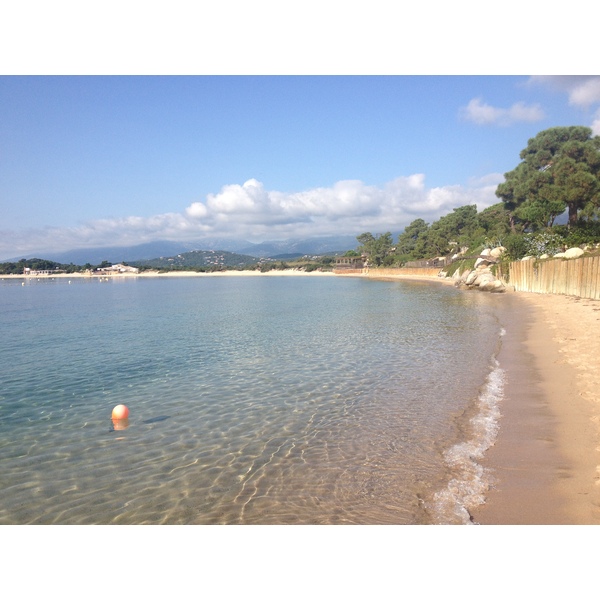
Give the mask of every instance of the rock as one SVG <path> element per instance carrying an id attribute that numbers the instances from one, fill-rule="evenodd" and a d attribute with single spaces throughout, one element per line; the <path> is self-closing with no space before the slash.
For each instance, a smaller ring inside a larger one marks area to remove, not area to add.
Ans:
<path id="1" fill-rule="evenodd" d="M 494 292 L 504 292 L 506 288 L 505 284 L 501 281 L 497 279 L 490 268 L 490 264 L 496 263 L 494 259 L 487 261 L 484 257 L 476 269 L 466 269 L 461 272 L 457 269 L 451 277 L 454 281 L 454 287 L 459 288 L 475 289 L 479 291 Z"/>
<path id="2" fill-rule="evenodd" d="M 533 256 L 526 256 L 522 258 L 521 261 L 535 260 L 535 257 Z"/>
<path id="3" fill-rule="evenodd" d="M 490 291 L 486 288 L 489 284 L 493 284 L 496 280 L 495 276 L 490 273 L 485 273 L 479 275 L 474 282 L 473 285 L 477 286 L 484 291 Z"/>
<path id="4" fill-rule="evenodd" d="M 543 259 L 547 259 L 551 257 L 547 254 L 545 253 L 543 254 L 538 258 Z"/>
<path id="5" fill-rule="evenodd" d="M 565 258 L 565 254 L 564 252 L 560 252 L 553 255 L 553 258 Z"/>
<path id="6" fill-rule="evenodd" d="M 492 251 L 488 248 L 482 250 L 480 254 L 479 258 L 477 258 L 475 264 L 475 268 L 477 268 L 481 265 L 493 264 L 497 261 L 491 255 Z M 485 257 L 490 257 L 489 260 Z"/>
<path id="7" fill-rule="evenodd" d="M 471 271 L 468 275 L 464 281 L 467 286 L 473 285 L 479 275 L 480 274 L 475 271 Z"/>
<path id="8" fill-rule="evenodd" d="M 506 248 L 502 246 L 500 246 L 491 250 L 490 255 L 495 258 L 499 258 L 506 250 Z"/>
<path id="9" fill-rule="evenodd" d="M 584 254 L 584 252 L 581 248 L 575 247 L 574 248 L 570 248 L 564 252 L 564 257 L 568 259 L 574 258 L 578 258 Z"/>
<path id="10" fill-rule="evenodd" d="M 492 279 L 487 279 L 479 285 L 479 289 L 482 291 L 492 292 L 496 293 L 505 291 L 506 288 L 503 282 L 494 278 Z"/>

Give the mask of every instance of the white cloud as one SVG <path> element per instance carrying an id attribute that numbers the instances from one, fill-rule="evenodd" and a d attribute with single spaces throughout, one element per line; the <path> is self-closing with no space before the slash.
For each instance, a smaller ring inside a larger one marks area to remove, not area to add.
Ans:
<path id="1" fill-rule="evenodd" d="M 399 177 L 381 187 L 367 185 L 357 180 L 339 181 L 332 186 L 291 193 L 266 190 L 261 182 L 251 179 L 242 185 L 234 184 L 224 186 L 219 193 L 209 195 L 205 202 L 194 202 L 181 213 L 168 213 L 147 217 L 132 216 L 120 219 L 104 219 L 88 222 L 78 227 L 4 232 L 0 236 L 0 255 L 6 258 L 38 252 L 60 251 L 74 248 L 131 245 L 157 240 L 194 241 L 217 236 L 258 241 L 371 232 L 398 231 L 418 217 L 432 222 L 457 207 L 476 203 L 479 210 L 498 202 L 494 193 L 503 176 L 493 174 L 465 185 L 427 188 L 424 174 L 415 174 L 407 177 Z"/>
<path id="2" fill-rule="evenodd" d="M 540 84 L 567 94 L 570 105 L 580 108 L 588 108 L 596 104 L 600 103 L 600 76 L 532 76 L 529 81 L 534 84 Z"/>
<path id="3" fill-rule="evenodd" d="M 466 107 L 462 107 L 460 111 L 461 117 L 465 120 L 473 122 L 479 125 L 497 125 L 506 126 L 521 122 L 534 122 L 542 120 L 545 116 L 543 111 L 539 104 L 528 105 L 523 102 L 517 102 L 507 109 L 495 107 L 485 103 L 481 98 L 475 98 L 470 101 Z"/>

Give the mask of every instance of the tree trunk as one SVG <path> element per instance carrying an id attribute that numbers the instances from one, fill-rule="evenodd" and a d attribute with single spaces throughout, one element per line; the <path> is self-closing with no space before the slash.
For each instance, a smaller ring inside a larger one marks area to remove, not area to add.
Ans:
<path id="1" fill-rule="evenodd" d="M 569 227 L 571 226 L 575 226 L 577 223 L 578 218 L 578 214 L 577 207 L 575 203 L 568 203 L 568 223 Z"/>

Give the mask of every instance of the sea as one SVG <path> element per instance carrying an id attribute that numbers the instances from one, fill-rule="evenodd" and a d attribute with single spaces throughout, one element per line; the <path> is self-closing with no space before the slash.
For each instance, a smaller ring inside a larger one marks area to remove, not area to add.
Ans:
<path id="1" fill-rule="evenodd" d="M 502 295 L 465 291 L 436 282 L 319 276 L 207 277 L 5 278 L 0 281 L 0 524 L 162 524 L 363 525 L 472 524 L 471 509 L 484 501 L 492 477 L 480 462 L 497 435 L 505 375 L 497 359 L 505 332 L 496 311 Z M 112 409 L 121 403 L 129 407 L 129 419 L 112 421 Z"/>

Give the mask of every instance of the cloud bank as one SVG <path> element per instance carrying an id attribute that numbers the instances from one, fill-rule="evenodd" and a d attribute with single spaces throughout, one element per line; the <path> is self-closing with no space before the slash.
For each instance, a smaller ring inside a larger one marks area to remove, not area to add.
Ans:
<path id="1" fill-rule="evenodd" d="M 218 194 L 211 194 L 202 202 L 194 202 L 179 213 L 168 213 L 147 217 L 132 216 L 127 218 L 94 220 L 75 227 L 51 228 L 23 231 L 2 231 L 0 237 L 0 256 L 7 258 L 47 251 L 58 252 L 78 248 L 136 245 L 157 240 L 196 241 L 211 237 L 235 238 L 254 242 L 346 234 L 359 234 L 366 231 L 377 233 L 400 230 L 418 217 L 431 222 L 461 206 L 474 203 L 481 210 L 497 202 L 494 190 L 503 179 L 502 174 L 492 174 L 483 179 L 470 181 L 466 186 L 459 185 L 427 188 L 423 173 L 395 179 L 380 187 L 367 185 L 359 180 L 339 181 L 332 186 L 291 193 L 267 190 L 261 182 L 251 178 L 242 185 L 236 184 L 225 185 Z"/>
<path id="2" fill-rule="evenodd" d="M 536 85 L 542 85 L 567 94 L 570 105 L 580 108 L 588 108 L 595 104 L 600 104 L 600 76 L 565 76 L 531 76 L 530 83 Z"/>
<path id="3" fill-rule="evenodd" d="M 569 105 L 584 110 L 591 110 L 593 113 L 592 121 L 590 126 L 595 135 L 600 135 L 600 76 L 532 76 L 530 79 L 530 84 L 535 85 L 541 85 L 562 93 L 567 94 Z"/>
<path id="4" fill-rule="evenodd" d="M 523 102 L 518 102 L 507 108 L 500 108 L 492 106 L 483 102 L 482 98 L 473 98 L 466 107 L 461 108 L 460 115 L 464 120 L 472 122 L 478 125 L 491 125 L 508 126 L 522 122 L 536 122 L 542 120 L 545 116 L 544 112 L 538 104 L 532 105 L 528 105 Z"/>

